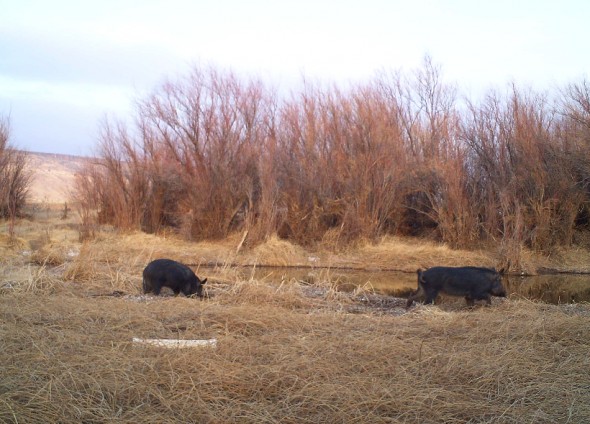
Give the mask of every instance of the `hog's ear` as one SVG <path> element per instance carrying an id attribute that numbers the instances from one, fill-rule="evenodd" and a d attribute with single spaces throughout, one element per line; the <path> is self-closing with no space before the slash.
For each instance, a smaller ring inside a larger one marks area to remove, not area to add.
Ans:
<path id="1" fill-rule="evenodd" d="M 203 285 L 207 282 L 207 278 L 205 278 L 205 279 L 201 281 L 202 286 Z"/>

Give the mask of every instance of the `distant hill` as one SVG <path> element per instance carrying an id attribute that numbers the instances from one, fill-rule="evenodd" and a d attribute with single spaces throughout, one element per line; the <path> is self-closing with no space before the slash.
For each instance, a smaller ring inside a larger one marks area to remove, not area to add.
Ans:
<path id="1" fill-rule="evenodd" d="M 39 202 L 54 203 L 63 203 L 70 200 L 70 194 L 74 184 L 75 176 L 81 169 L 84 164 L 93 159 L 87 157 L 47 153 L 27 152 L 28 158 L 28 165 L 33 173 L 33 179 L 29 196 L 29 201 L 35 203 Z"/>

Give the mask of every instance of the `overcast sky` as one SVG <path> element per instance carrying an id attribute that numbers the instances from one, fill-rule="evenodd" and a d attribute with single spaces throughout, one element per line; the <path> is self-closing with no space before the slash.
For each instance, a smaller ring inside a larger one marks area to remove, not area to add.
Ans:
<path id="1" fill-rule="evenodd" d="M 590 68 L 588 45 L 590 38 L 590 0 L 502 0 L 486 1 L 462 0 L 296 0 L 140 0 L 69 1 L 65 0 L 0 0 L 0 116 L 10 116 L 12 142 L 20 148 L 34 151 L 89 155 L 95 149 L 99 123 L 106 114 L 124 119 L 132 115 L 132 101 L 152 90 L 165 78 L 187 73 L 191 65 L 198 62 L 231 69 L 237 73 L 254 74 L 284 88 L 296 87 L 302 77 L 340 83 L 369 80 L 378 70 L 416 69 L 427 53 L 440 66 L 447 81 L 456 82 L 464 93 L 479 93 L 490 87 L 504 88 L 511 81 L 545 90 L 587 78 Z"/>

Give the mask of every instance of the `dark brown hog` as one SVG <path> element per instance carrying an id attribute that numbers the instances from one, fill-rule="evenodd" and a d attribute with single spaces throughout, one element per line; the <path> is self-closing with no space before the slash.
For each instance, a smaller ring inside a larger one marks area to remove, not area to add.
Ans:
<path id="1" fill-rule="evenodd" d="M 506 297 L 506 291 L 502 283 L 500 274 L 494 268 L 468 267 L 433 267 L 424 271 L 420 270 L 417 271 L 418 281 L 418 289 L 408 298 L 406 308 L 411 307 L 414 301 L 419 298 L 423 297 L 425 304 L 433 303 L 440 292 L 453 296 L 464 296 L 468 305 L 473 305 L 475 300 L 485 300 L 489 306 L 491 303 L 491 295 L 502 297 Z"/>
<path id="2" fill-rule="evenodd" d="M 196 295 L 203 298 L 202 289 L 208 279 L 200 280 L 188 266 L 170 259 L 156 259 L 148 264 L 143 271 L 143 293 L 153 292 L 155 295 L 159 295 L 162 287 L 168 287 L 177 295 L 181 292 L 186 296 Z"/>

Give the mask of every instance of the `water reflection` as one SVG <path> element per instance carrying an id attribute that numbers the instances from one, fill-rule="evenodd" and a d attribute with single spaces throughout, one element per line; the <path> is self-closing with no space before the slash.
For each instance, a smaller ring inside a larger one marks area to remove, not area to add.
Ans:
<path id="1" fill-rule="evenodd" d="M 290 268 L 258 267 L 260 268 L 245 268 L 236 270 L 242 278 L 253 278 L 280 284 L 295 280 L 305 284 L 329 284 L 343 291 L 352 291 L 358 287 L 362 287 L 375 290 L 377 293 L 406 298 L 417 286 L 417 278 L 415 273 L 407 273 L 395 271 L 375 271 L 338 269 Z M 554 304 L 590 301 L 590 275 L 567 274 L 519 277 L 521 276 L 503 276 L 503 282 L 509 294 Z"/>
<path id="2" fill-rule="evenodd" d="M 405 273 L 397 271 L 372 271 L 348 269 L 299 268 L 286 268 L 262 267 L 254 270 L 252 275 L 252 269 L 245 271 L 247 276 L 266 281 L 279 283 L 294 280 L 304 284 L 329 284 L 342 291 L 350 292 L 360 287 L 374 290 L 379 293 L 395 296 L 404 297 L 416 289 L 417 283 L 416 273 Z"/>
<path id="3" fill-rule="evenodd" d="M 523 277 L 513 276 L 504 276 L 504 283 L 508 293 L 513 293 L 528 298 L 555 304 L 562 303 L 569 303 L 586 301 L 590 301 L 590 275 L 568 274 L 559 274 L 555 275 L 544 275 Z"/>

